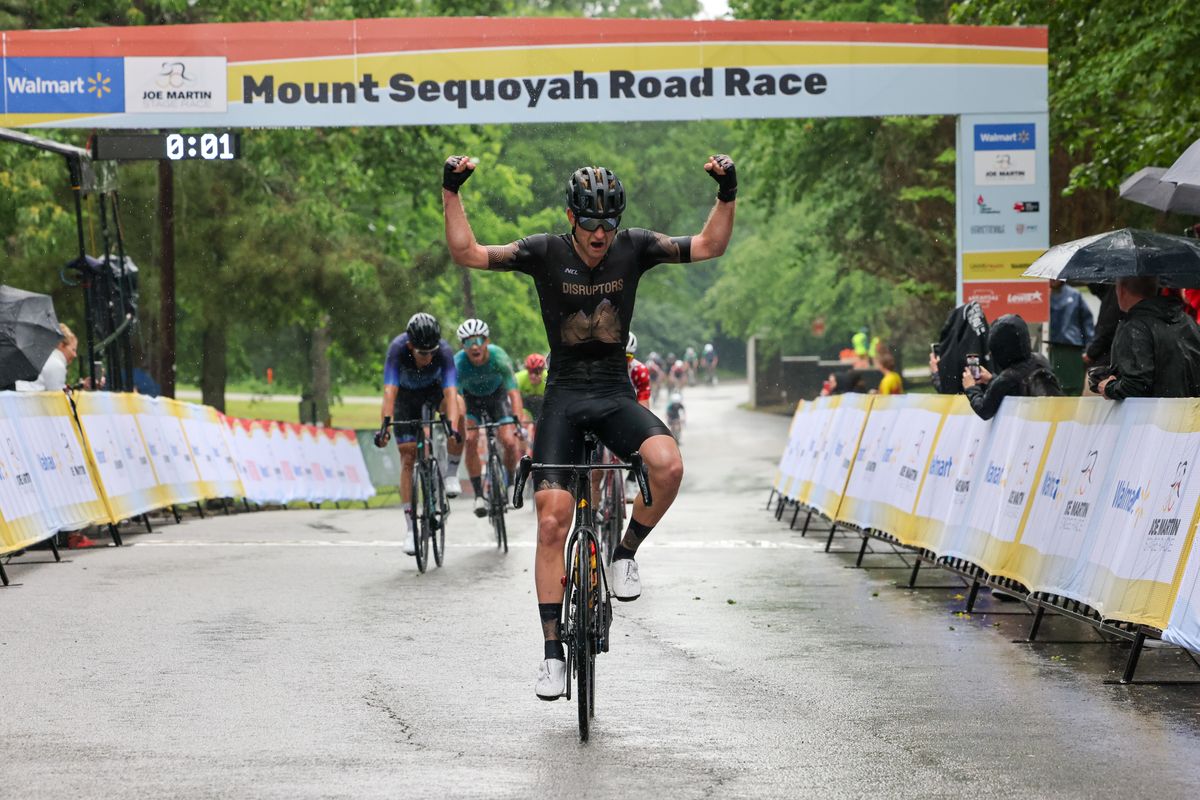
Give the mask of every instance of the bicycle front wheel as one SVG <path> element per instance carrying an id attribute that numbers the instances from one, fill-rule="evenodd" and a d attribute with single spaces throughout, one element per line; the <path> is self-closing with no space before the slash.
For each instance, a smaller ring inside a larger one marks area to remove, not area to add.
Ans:
<path id="1" fill-rule="evenodd" d="M 430 520 L 430 509 L 428 500 L 429 492 L 425 467 L 419 463 L 414 465 L 412 473 L 411 490 L 412 509 L 414 517 L 413 531 L 414 543 L 414 552 L 419 572 L 424 573 L 427 567 Z"/>
<path id="2" fill-rule="evenodd" d="M 447 503 L 445 497 L 444 479 L 439 463 L 433 458 L 429 467 L 432 488 L 427 504 L 430 509 L 430 539 L 432 543 L 435 563 L 439 568 L 443 565 L 445 553 L 445 534 L 447 510 Z"/>
<path id="3" fill-rule="evenodd" d="M 497 548 L 507 553 L 508 549 L 507 542 L 505 518 L 507 502 L 503 467 L 497 454 L 493 453 L 488 462 L 488 493 L 489 513 L 496 538 Z"/>
<path id="4" fill-rule="evenodd" d="M 591 692 L 593 687 L 592 672 L 594 661 L 591 653 L 590 608 L 590 578 L 588 537 L 582 535 L 576 539 L 571 567 L 574 587 L 574 635 L 572 641 L 574 656 L 579 731 L 581 741 L 588 741 L 592 705 Z"/>

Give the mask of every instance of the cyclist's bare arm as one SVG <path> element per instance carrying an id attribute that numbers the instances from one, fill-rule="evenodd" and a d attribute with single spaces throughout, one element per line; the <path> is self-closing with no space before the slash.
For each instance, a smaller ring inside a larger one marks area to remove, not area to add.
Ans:
<path id="1" fill-rule="evenodd" d="M 524 410 L 523 399 L 519 390 L 515 389 L 507 392 L 512 408 L 514 418 L 519 422 L 524 419 Z"/>
<path id="2" fill-rule="evenodd" d="M 718 257 L 724 253 L 732 237 L 736 200 L 725 201 L 718 199 L 700 233 L 692 237 L 691 244 L 690 261 L 696 262 Z M 732 162 L 721 156 L 709 157 L 704 169 L 715 176 L 726 176 L 726 171 L 720 159 L 724 159 L 732 171 Z"/>
<path id="3" fill-rule="evenodd" d="M 491 265 L 505 263 L 515 255 L 516 243 L 499 246 L 485 246 L 478 243 L 471 228 L 459 193 L 443 187 L 445 234 L 450 254 L 455 263 L 465 267 L 484 270 L 489 269 Z M 450 156 L 445 167 L 447 174 L 461 175 L 473 172 L 477 166 L 464 156 Z M 456 160 L 455 167 L 449 165 Z"/>

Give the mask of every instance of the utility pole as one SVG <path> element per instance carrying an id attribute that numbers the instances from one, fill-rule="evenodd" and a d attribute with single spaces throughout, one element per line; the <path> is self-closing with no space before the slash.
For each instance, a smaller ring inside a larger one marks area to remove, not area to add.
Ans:
<path id="1" fill-rule="evenodd" d="M 158 369 L 162 396 L 175 398 L 176 313 L 175 298 L 175 250 L 174 227 L 175 218 L 173 172 L 173 164 L 169 159 L 158 160 L 158 204 L 160 227 L 160 287 L 159 354 Z"/>

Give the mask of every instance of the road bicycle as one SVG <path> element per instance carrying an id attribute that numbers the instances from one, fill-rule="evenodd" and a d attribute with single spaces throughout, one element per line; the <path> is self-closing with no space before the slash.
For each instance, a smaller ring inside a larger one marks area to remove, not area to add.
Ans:
<path id="1" fill-rule="evenodd" d="M 496 536 L 497 548 L 507 553 L 508 549 L 505 515 L 507 508 L 507 483 L 505 477 L 506 473 L 500 453 L 497 431 L 501 426 L 514 425 L 518 432 L 518 436 L 523 436 L 523 431 L 514 420 L 503 422 L 492 422 L 485 411 L 481 416 L 481 422 L 471 427 L 486 431 L 486 470 L 485 497 L 487 504 L 487 514 Z"/>
<path id="2" fill-rule="evenodd" d="M 568 485 L 572 488 L 576 506 L 574 527 L 566 543 L 566 562 L 565 589 L 559 625 L 560 638 L 566 646 L 567 698 L 571 698 L 573 681 L 581 742 L 588 740 L 591 719 L 594 715 L 595 687 L 595 659 L 598 654 L 609 650 L 612 615 L 612 598 L 603 564 L 595 510 L 591 500 L 591 471 L 596 470 L 614 471 L 619 477 L 624 470 L 633 470 L 645 505 L 652 506 L 652 498 L 644 464 L 639 453 L 632 453 L 628 463 L 601 463 L 598 458 L 598 440 L 589 432 L 585 437 L 584 461 L 578 464 L 556 464 L 534 463 L 528 455 L 521 459 L 514 485 L 513 504 L 515 508 L 522 508 L 524 486 L 532 470 L 551 470 L 570 471 L 571 477 Z"/>
<path id="3" fill-rule="evenodd" d="M 445 524 L 450 511 L 445 489 L 442 469 L 433 451 L 433 426 L 440 423 L 447 437 L 459 438 L 445 415 L 437 414 L 433 404 L 427 403 L 422 406 L 421 418 L 412 420 L 394 420 L 386 416 L 375 438 L 376 447 L 386 446 L 385 436 L 389 432 L 398 437 L 403 430 L 402 426 L 416 428 L 416 453 L 410 482 L 414 548 L 418 569 L 422 574 L 426 571 L 431 543 L 435 563 L 439 568 L 443 565 L 445 549 Z"/>

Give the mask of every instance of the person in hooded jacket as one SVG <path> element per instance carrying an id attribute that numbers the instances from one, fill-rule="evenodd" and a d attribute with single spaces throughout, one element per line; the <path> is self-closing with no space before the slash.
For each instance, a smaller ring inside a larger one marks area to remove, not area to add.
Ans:
<path id="1" fill-rule="evenodd" d="M 939 341 L 934 345 L 929 360 L 932 381 L 936 391 L 942 394 L 960 394 L 963 390 L 960 375 L 966 364 L 967 355 L 974 354 L 984 357 L 989 324 L 979 303 L 972 301 L 957 307 L 949 314 L 939 334 Z"/>
<path id="2" fill-rule="evenodd" d="M 994 375 L 982 366 L 977 379 L 968 369 L 963 369 L 962 380 L 966 394 L 973 410 L 982 419 L 989 420 L 997 414 L 1004 396 L 1061 396 L 1063 393 L 1048 361 L 1041 355 L 1033 352 L 1027 324 L 1019 315 L 1009 314 L 1002 316 L 993 323 L 987 335 L 987 347 L 990 363 L 997 371 Z"/>
<path id="3" fill-rule="evenodd" d="M 1200 397 L 1200 327 L 1187 313 L 1184 303 L 1177 297 L 1160 296 L 1157 279 L 1153 277 L 1138 277 L 1118 280 L 1115 292 L 1119 306 L 1128 316 L 1118 326 L 1112 345 L 1111 374 L 1100 382 L 1097 388 L 1098 393 L 1110 399 L 1119 400 L 1129 397 Z"/>

